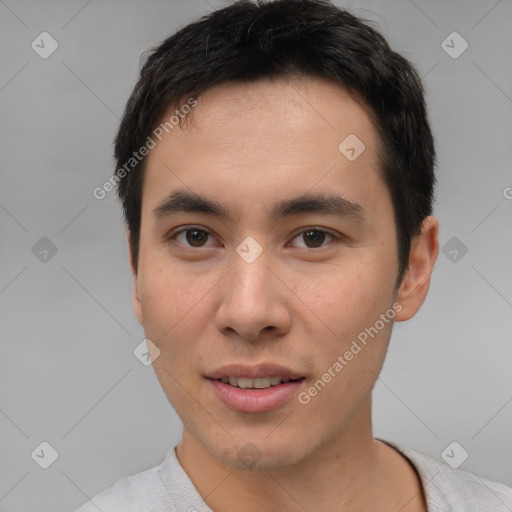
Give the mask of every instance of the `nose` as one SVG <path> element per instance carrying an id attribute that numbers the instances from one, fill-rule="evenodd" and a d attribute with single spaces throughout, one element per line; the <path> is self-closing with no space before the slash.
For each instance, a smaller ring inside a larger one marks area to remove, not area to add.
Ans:
<path id="1" fill-rule="evenodd" d="M 219 287 L 220 303 L 216 316 L 217 329 L 226 336 L 242 338 L 251 341 L 267 339 L 281 336 L 290 330 L 291 316 L 288 303 L 291 293 L 280 277 L 279 272 L 271 267 L 275 267 L 264 252 L 252 264 L 245 261 L 235 253 L 233 259 L 233 267 Z"/>

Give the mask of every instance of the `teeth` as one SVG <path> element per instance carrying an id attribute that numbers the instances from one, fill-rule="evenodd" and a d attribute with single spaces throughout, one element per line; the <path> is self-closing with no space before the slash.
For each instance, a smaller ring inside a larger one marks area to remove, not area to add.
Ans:
<path id="1" fill-rule="evenodd" d="M 249 378 L 225 377 L 221 377 L 220 381 L 224 383 L 228 383 L 232 386 L 241 388 L 242 389 L 264 389 L 283 383 L 289 382 L 291 380 L 288 378 L 275 377 L 253 378 L 255 379 Z"/>
<path id="2" fill-rule="evenodd" d="M 238 378 L 238 387 L 243 389 L 248 388 L 253 388 L 255 379 L 245 378 Z"/>
<path id="3" fill-rule="evenodd" d="M 271 379 L 272 378 L 269 377 L 265 378 L 255 378 L 253 381 L 253 388 L 262 389 L 267 388 L 271 386 Z"/>

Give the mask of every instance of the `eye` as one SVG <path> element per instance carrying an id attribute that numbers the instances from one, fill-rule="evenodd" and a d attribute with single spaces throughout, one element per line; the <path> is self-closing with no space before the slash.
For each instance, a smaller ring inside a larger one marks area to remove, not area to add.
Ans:
<path id="1" fill-rule="evenodd" d="M 323 242 L 326 240 L 326 237 L 330 237 L 332 239 L 337 239 L 334 235 L 322 229 L 312 227 L 302 230 L 299 234 L 295 236 L 293 240 L 298 239 L 305 243 L 303 245 L 299 245 L 299 247 L 308 248 L 315 248 L 322 247 Z"/>
<path id="2" fill-rule="evenodd" d="M 172 233 L 165 238 L 165 243 L 170 244 L 176 241 L 182 246 L 189 248 L 200 248 L 209 247 L 207 244 L 208 237 L 213 236 L 209 231 L 198 226 L 188 226 L 188 227 Z M 292 240 L 297 240 L 302 243 L 294 246 L 309 249 L 314 249 L 322 247 L 329 244 L 324 243 L 339 238 L 323 229 L 311 227 L 301 230 Z"/>
<path id="3" fill-rule="evenodd" d="M 199 227 L 191 226 L 173 233 L 166 237 L 165 242 L 171 244 L 175 239 L 182 245 L 186 247 L 193 248 L 207 247 L 205 243 L 211 234 L 210 232 L 206 230 Z"/>

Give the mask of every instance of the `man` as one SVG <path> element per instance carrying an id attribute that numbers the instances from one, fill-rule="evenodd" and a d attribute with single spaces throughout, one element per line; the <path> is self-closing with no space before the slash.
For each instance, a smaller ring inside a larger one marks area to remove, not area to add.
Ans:
<path id="1" fill-rule="evenodd" d="M 115 141 L 116 175 L 128 229 L 128 245 L 134 280 L 133 309 L 145 332 L 157 378 L 184 425 L 182 440 L 157 467 L 123 479 L 79 509 L 87 511 L 344 511 L 503 511 L 512 509 L 512 490 L 501 484 L 452 468 L 423 454 L 372 436 L 371 393 L 384 361 L 394 322 L 411 319 L 425 300 L 438 251 L 438 221 L 432 216 L 435 152 L 419 78 L 410 63 L 391 50 L 381 35 L 348 13 L 322 0 L 278 0 L 271 2 L 238 1 L 186 27 L 162 43 L 148 58 L 129 100 Z"/>

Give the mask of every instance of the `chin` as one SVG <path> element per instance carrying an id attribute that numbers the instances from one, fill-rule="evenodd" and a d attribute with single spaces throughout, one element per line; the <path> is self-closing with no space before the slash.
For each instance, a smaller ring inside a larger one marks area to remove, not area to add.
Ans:
<path id="1" fill-rule="evenodd" d="M 259 471 L 280 469 L 292 466 L 300 462 L 309 455 L 304 451 L 306 447 L 302 443 L 298 445 L 294 444 L 290 441 L 286 444 L 276 440 L 272 441 L 263 437 L 261 439 L 247 436 L 247 439 L 230 439 L 228 444 L 217 445 L 213 443 L 202 444 L 210 455 L 224 465 L 234 469 Z"/>

